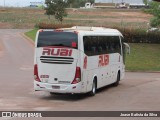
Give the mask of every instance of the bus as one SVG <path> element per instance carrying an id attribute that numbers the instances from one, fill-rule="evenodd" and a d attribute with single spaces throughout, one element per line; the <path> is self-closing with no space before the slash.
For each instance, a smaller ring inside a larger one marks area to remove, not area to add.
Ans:
<path id="1" fill-rule="evenodd" d="M 124 39 L 122 34 L 118 30 L 100 27 L 91 27 L 75 26 L 70 28 L 65 28 L 50 30 L 51 29 L 42 30 L 38 30 L 35 43 L 34 69 L 34 87 L 35 91 L 47 91 L 51 94 L 64 93 L 68 94 L 90 93 L 90 95 L 94 96 L 99 88 L 112 84 L 118 86 L 120 80 L 124 78 L 125 72 L 125 58 L 126 50 L 130 50 L 128 43 L 124 43 Z"/>

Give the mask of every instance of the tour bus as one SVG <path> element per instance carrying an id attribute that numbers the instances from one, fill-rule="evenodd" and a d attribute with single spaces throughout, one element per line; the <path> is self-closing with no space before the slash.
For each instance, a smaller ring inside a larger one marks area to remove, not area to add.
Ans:
<path id="1" fill-rule="evenodd" d="M 118 30 L 114 29 L 109 29 L 101 27 L 89 27 L 75 26 L 75 27 L 50 30 L 50 29 L 43 30 L 39 30 L 37 33 L 35 44 L 34 70 L 34 87 L 35 91 L 47 91 L 51 93 L 51 94 L 64 93 L 78 94 L 79 93 L 90 93 L 90 95 L 95 95 L 97 89 L 112 84 L 116 86 L 118 85 L 120 80 L 124 78 L 125 70 L 125 48 L 128 48 L 129 52 L 129 44 L 124 43 L 124 39 L 122 34 Z"/>

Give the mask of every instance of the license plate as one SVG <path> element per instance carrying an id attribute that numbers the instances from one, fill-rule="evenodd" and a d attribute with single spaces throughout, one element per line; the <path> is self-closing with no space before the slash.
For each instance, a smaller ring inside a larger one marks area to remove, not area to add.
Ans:
<path id="1" fill-rule="evenodd" d="M 52 86 L 52 89 L 60 89 L 60 86 Z"/>

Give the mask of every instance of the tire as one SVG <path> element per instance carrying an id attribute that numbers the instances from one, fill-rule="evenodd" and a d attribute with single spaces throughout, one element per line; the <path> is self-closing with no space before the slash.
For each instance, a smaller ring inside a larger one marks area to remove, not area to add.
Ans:
<path id="1" fill-rule="evenodd" d="M 120 77 L 120 73 L 118 72 L 117 76 L 117 80 L 116 81 L 113 85 L 116 87 L 119 85 Z"/>
<path id="2" fill-rule="evenodd" d="M 96 93 L 97 86 L 96 88 L 97 84 L 96 86 L 96 80 L 94 80 L 92 85 L 92 89 L 90 93 L 91 96 L 94 96 Z"/>
<path id="3" fill-rule="evenodd" d="M 50 92 L 50 95 L 60 95 L 60 93 L 56 93 Z"/>

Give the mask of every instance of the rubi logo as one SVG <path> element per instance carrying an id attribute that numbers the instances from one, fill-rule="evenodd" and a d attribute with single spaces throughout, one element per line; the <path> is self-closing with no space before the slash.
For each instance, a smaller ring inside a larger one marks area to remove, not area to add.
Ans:
<path id="1" fill-rule="evenodd" d="M 43 48 L 43 50 L 42 55 L 53 56 L 72 56 L 72 50 L 71 49 L 59 48 Z"/>
<path id="2" fill-rule="evenodd" d="M 85 56 L 84 61 L 84 63 L 83 68 L 86 69 L 87 69 L 87 56 Z"/>
<path id="3" fill-rule="evenodd" d="M 105 66 L 109 64 L 109 55 L 107 54 L 103 55 L 100 55 L 99 58 L 99 62 L 98 66 L 100 67 Z"/>

